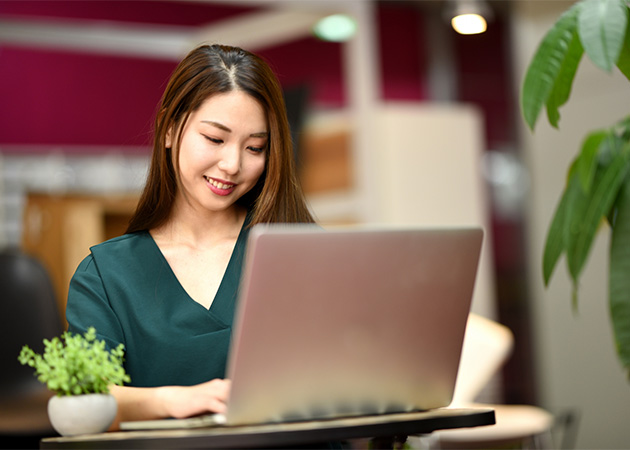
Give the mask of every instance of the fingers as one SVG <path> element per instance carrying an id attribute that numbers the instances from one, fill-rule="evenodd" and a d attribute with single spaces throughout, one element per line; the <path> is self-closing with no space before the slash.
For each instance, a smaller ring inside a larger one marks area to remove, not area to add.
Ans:
<path id="1" fill-rule="evenodd" d="M 223 413 L 226 411 L 226 406 L 229 396 L 231 384 L 229 380 L 219 379 L 215 379 L 190 388 L 197 390 L 198 400 L 202 402 L 204 407 L 210 412 Z"/>
<path id="2" fill-rule="evenodd" d="M 210 412 L 224 414 L 227 410 L 227 406 L 225 402 L 214 398 L 215 399 L 210 399 L 207 405 Z"/>
<path id="3" fill-rule="evenodd" d="M 171 387 L 169 391 L 172 395 L 169 395 L 169 405 L 168 410 L 171 417 L 181 418 L 207 413 L 224 413 L 227 409 L 226 404 L 229 397 L 230 389 L 231 384 L 229 380 L 217 379 L 193 386 L 183 387 Z"/>

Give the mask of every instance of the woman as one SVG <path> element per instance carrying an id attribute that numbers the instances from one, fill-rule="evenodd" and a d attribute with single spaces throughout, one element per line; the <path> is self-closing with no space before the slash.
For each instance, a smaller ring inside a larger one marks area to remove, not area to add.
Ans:
<path id="1" fill-rule="evenodd" d="M 79 266 L 71 282 L 66 313 L 70 331 L 82 333 L 91 325 L 111 347 L 123 342 L 126 350 L 126 369 L 131 378 L 129 386 L 112 386 L 111 391 L 118 401 L 118 416 L 113 428 L 121 421 L 171 417 L 181 418 L 209 412 L 223 412 L 229 392 L 229 381 L 223 379 L 242 260 L 248 231 L 252 225 L 263 222 L 313 222 L 296 178 L 288 125 L 281 89 L 274 74 L 262 59 L 239 48 L 205 44 L 190 52 L 177 67 L 167 86 L 156 118 L 153 154 L 147 182 L 126 234 L 93 247 L 90 254 Z"/>

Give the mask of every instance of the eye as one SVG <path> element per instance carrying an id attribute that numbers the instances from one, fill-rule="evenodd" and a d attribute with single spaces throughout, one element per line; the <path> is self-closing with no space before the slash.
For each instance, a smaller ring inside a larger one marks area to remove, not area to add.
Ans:
<path id="1" fill-rule="evenodd" d="M 202 135 L 205 139 L 215 144 L 222 144 L 223 142 L 223 140 L 214 138 L 204 135 Z"/>
<path id="2" fill-rule="evenodd" d="M 267 146 L 261 147 L 248 146 L 248 147 L 246 148 L 255 153 L 261 153 L 265 151 L 266 147 Z"/>

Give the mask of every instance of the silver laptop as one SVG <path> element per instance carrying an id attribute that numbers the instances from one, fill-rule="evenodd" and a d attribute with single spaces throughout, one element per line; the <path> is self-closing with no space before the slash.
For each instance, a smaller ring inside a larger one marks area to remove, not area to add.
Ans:
<path id="1" fill-rule="evenodd" d="M 251 230 L 242 282 L 227 375 L 233 382 L 226 418 L 228 425 L 431 409 L 448 405 L 452 399 L 483 237 L 481 229 L 362 229 L 327 231 L 306 226 L 259 226 Z"/>
<path id="2" fill-rule="evenodd" d="M 452 399 L 480 253 L 483 232 L 478 228 L 426 229 L 422 228 L 386 229 L 360 228 L 328 230 L 306 225 L 258 225 L 251 230 L 240 289 L 226 376 L 233 381 L 227 411 L 224 417 L 196 418 L 188 426 L 201 426 L 216 423 L 235 425 L 433 409 L 448 406 Z M 186 421 L 174 421 L 171 426 L 186 426 Z"/>

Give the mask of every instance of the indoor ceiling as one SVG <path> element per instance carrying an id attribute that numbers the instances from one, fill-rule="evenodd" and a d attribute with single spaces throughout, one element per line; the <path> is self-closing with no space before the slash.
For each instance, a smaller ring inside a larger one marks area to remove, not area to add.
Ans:
<path id="1" fill-rule="evenodd" d="M 234 0 L 228 1 L 136 0 L 60 1 L 0 0 L 0 44 L 35 46 L 49 48 L 69 49 L 177 60 L 191 48 L 201 42 L 219 42 L 257 50 L 308 36 L 315 22 L 324 16 L 352 5 L 352 1 L 345 2 L 290 0 Z"/>

